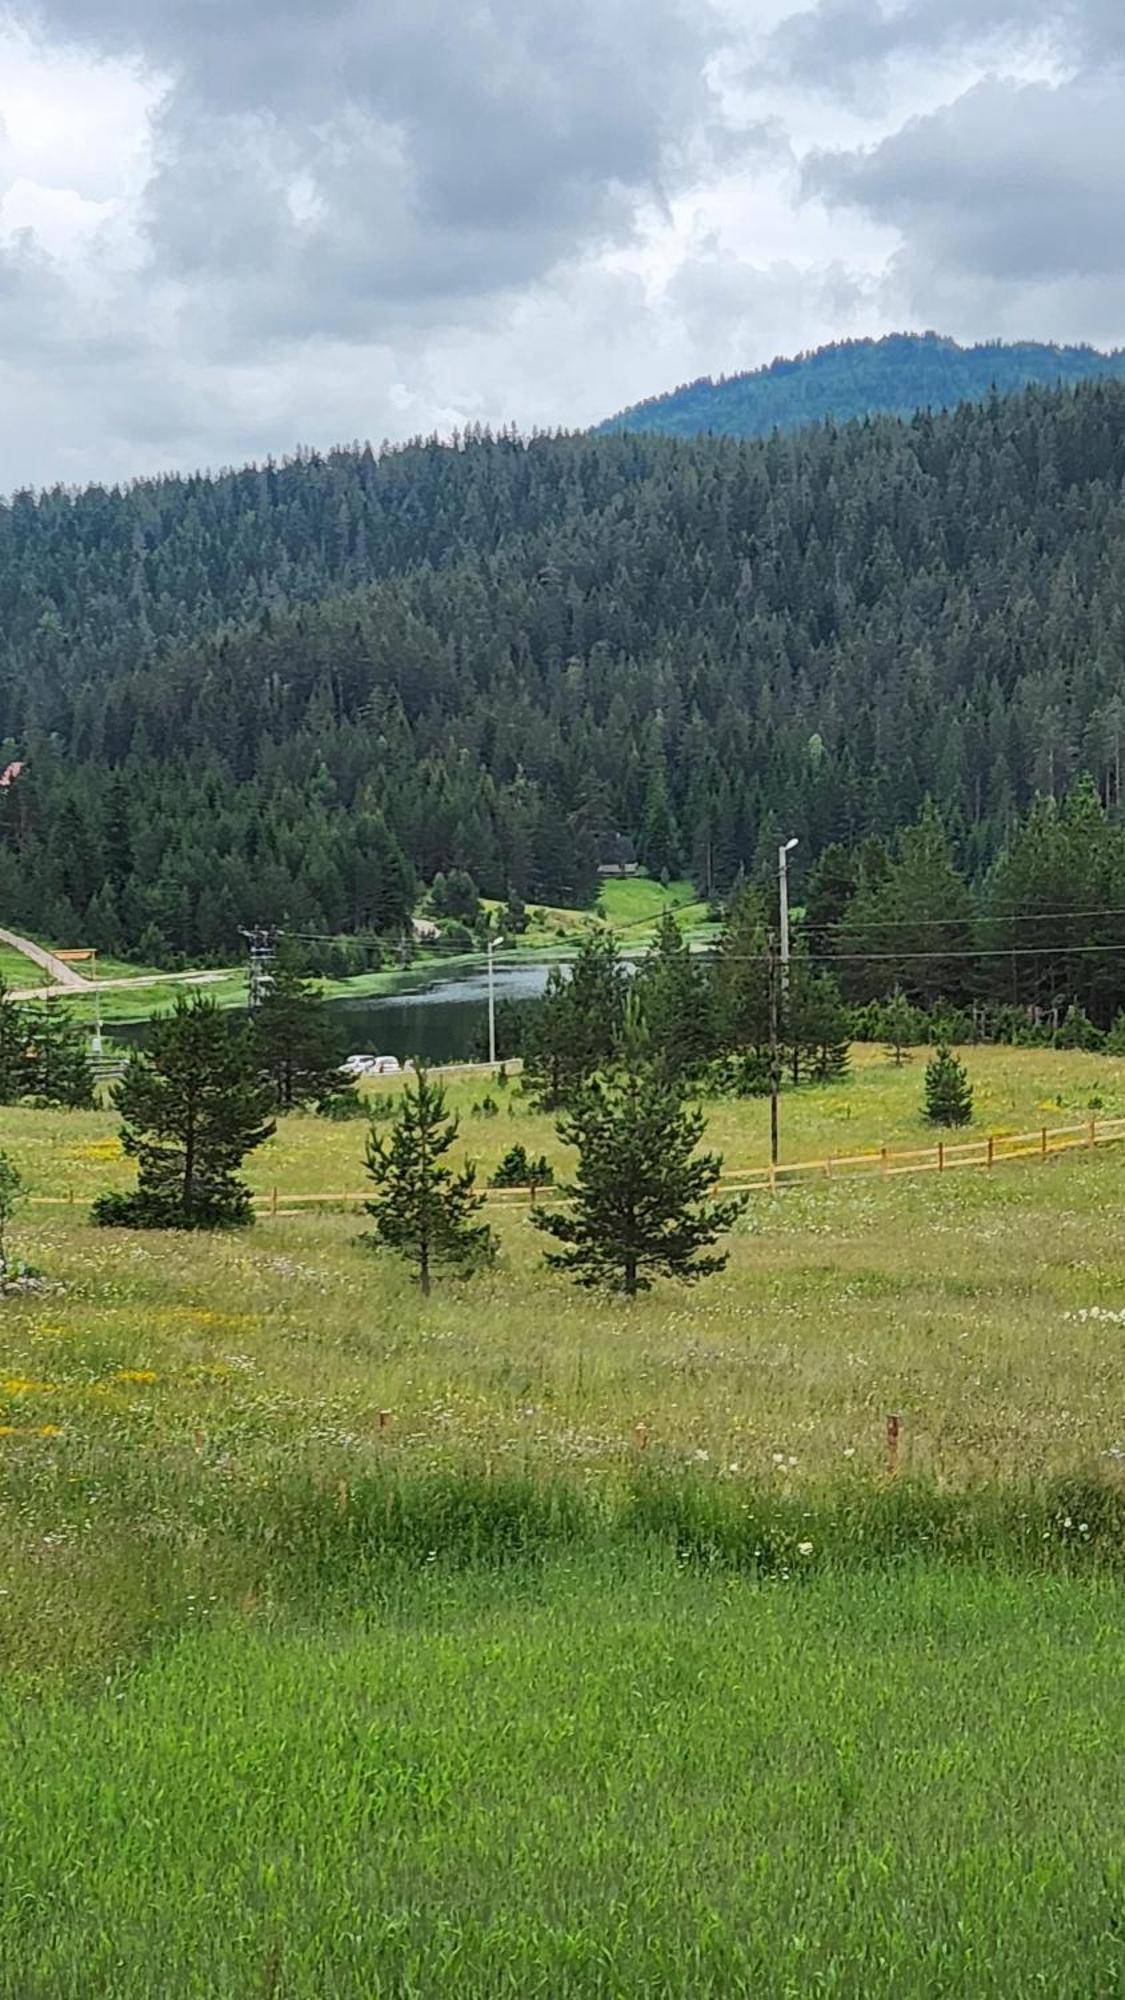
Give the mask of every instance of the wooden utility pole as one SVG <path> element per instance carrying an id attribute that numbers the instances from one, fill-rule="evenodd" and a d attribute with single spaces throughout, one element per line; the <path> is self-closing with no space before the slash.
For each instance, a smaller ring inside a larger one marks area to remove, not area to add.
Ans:
<path id="1" fill-rule="evenodd" d="M 776 1169 L 779 1158 L 779 1097 L 780 1075 L 779 1018 L 779 974 L 776 932 L 770 930 L 767 937 L 767 979 L 769 1034 L 769 1074 L 771 1107 L 770 1118 L 770 1150 L 771 1166 Z"/>

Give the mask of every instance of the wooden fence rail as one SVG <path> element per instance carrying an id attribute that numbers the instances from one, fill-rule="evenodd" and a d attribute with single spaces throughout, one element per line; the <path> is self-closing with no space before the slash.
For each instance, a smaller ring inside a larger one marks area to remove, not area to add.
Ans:
<path id="1" fill-rule="evenodd" d="M 998 1133 L 958 1142 L 939 1140 L 925 1148 L 881 1149 L 778 1164 L 775 1169 L 764 1163 L 728 1171 L 717 1184 L 716 1192 L 766 1192 L 803 1180 L 854 1178 L 882 1180 L 907 1174 L 953 1171 L 967 1167 L 989 1170 L 1016 1160 L 1036 1159 L 1042 1162 L 1070 1151 L 1087 1150 L 1125 1140 L 1125 1118 L 1090 1119 L 1080 1124 L 1051 1128 L 1045 1126 L 1019 1134 Z M 269 1214 L 292 1213 L 311 1208 L 358 1209 L 370 1198 L 367 1192 L 292 1193 L 277 1186 L 252 1198 L 256 1211 Z M 560 1199 L 550 1185 L 481 1190 L 487 1200 L 498 1207 L 525 1210 L 540 1196 L 547 1200 Z M 73 1190 L 63 1195 L 30 1195 L 29 1200 L 35 1205 L 73 1205 L 77 1199 Z"/>

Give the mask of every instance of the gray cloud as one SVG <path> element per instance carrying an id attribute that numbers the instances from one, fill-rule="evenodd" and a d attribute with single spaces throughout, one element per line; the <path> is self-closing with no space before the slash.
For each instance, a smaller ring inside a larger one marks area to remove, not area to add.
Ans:
<path id="1" fill-rule="evenodd" d="M 1125 87 L 1119 77 L 1083 78 L 1055 87 L 988 80 L 932 115 L 914 120 L 873 148 L 814 155 L 804 166 L 803 190 L 834 205 L 848 205 L 902 229 L 911 265 L 941 273 L 958 272 L 1013 284 L 1077 275 L 1125 275 L 1125 247 L 1120 228 L 1120 189 L 1125 178 Z"/>
<path id="2" fill-rule="evenodd" d="M 770 46 L 779 69 L 844 95 L 850 92 L 857 72 L 872 68 L 897 55 L 972 50 L 988 52 L 1039 36 L 1048 41 L 1064 65 L 1085 67 L 1125 59 L 1125 16 L 1119 0 L 905 0 L 901 5 L 887 5 L 884 0 L 818 0 L 816 5 L 795 13 L 777 27 Z"/>
<path id="3" fill-rule="evenodd" d="M 223 6 L 129 0 L 43 0 L 42 19 L 50 34 L 142 56 L 171 80 L 156 128 L 156 164 L 144 217 L 155 274 L 217 288 L 203 314 L 221 341 L 255 328 L 263 335 L 370 337 L 416 307 L 421 319 L 536 278 L 570 254 L 627 240 L 640 202 L 662 201 L 697 170 L 721 124 L 705 69 L 724 32 L 708 5 L 686 0 L 497 0 L 477 7 L 451 7 L 443 0 L 263 0 Z"/>

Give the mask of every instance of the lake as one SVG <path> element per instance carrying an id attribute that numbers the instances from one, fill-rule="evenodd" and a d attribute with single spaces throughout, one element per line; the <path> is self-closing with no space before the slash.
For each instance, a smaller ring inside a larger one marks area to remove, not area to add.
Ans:
<path id="1" fill-rule="evenodd" d="M 408 1057 L 433 1065 L 478 1059 L 487 1052 L 488 988 L 487 969 L 483 966 L 446 974 L 431 974 L 422 982 L 392 994 L 330 1001 L 327 1007 L 347 1052 Z M 551 966 L 534 962 L 520 965 L 497 965 L 495 972 L 496 1002 L 522 1004 L 543 996 Z"/>
<path id="2" fill-rule="evenodd" d="M 325 1005 L 337 1032 L 342 1054 L 394 1055 L 401 1061 L 409 1057 L 431 1066 L 479 1059 L 487 1050 L 488 980 L 485 964 L 443 972 L 428 969 L 403 975 L 395 993 L 329 1000 Z M 551 970 L 549 963 L 533 961 L 495 966 L 496 1002 L 522 1004 L 542 996 Z M 147 1021 L 106 1024 L 103 1033 L 106 1043 L 144 1045 L 147 1039 Z"/>

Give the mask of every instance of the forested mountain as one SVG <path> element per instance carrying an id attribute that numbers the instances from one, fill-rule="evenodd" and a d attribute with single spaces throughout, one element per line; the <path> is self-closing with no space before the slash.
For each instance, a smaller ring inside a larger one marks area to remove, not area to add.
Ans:
<path id="1" fill-rule="evenodd" d="M 1096 383 L 900 421 L 888 418 L 764 440 L 477 436 L 377 453 L 362 448 L 224 475 L 19 498 L 0 511 L 0 758 L 26 767 L 0 794 L 0 910 L 8 922 L 147 956 L 230 954 L 242 922 L 394 930 L 422 878 L 464 867 L 484 892 L 551 901 L 591 898 L 599 842 L 626 833 L 652 870 L 687 871 L 717 890 L 770 859 L 779 833 L 800 832 L 802 867 L 834 840 L 853 844 L 914 821 L 928 795 L 942 808 L 960 866 L 979 881 L 1037 791 L 1058 797 L 1083 767 L 1117 816 L 1125 723 L 1125 385 Z"/>
<path id="2" fill-rule="evenodd" d="M 641 432 L 684 438 L 710 433 L 743 438 L 766 437 L 776 428 L 787 432 L 828 418 L 838 423 L 881 413 L 908 416 L 922 409 L 943 410 L 996 393 L 1011 394 L 1033 385 L 1052 386 L 1105 377 L 1125 379 L 1125 352 L 1102 353 L 1088 346 L 1062 347 L 1040 343 L 986 343 L 967 348 L 933 333 L 844 341 L 733 376 L 705 377 L 631 407 L 599 426 L 602 433 Z"/>

